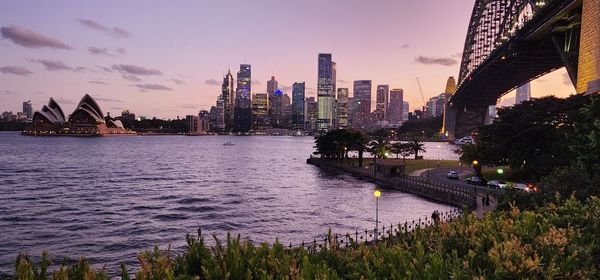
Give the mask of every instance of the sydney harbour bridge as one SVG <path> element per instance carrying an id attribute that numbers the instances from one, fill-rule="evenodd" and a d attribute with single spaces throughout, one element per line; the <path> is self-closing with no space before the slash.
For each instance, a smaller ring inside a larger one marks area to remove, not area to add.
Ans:
<path id="1" fill-rule="evenodd" d="M 485 123 L 489 106 L 494 105 L 500 97 L 521 85 L 560 68 L 565 67 L 578 93 L 594 93 L 600 91 L 600 0 L 476 0 L 468 28 L 464 47 L 456 93 L 449 99 L 444 116 L 444 130 L 450 138 L 461 137 L 475 131 Z"/>

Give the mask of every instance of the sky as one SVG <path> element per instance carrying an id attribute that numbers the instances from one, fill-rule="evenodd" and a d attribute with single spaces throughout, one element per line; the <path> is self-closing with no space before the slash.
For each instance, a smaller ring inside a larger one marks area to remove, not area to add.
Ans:
<path id="1" fill-rule="evenodd" d="M 53 96 L 67 114 L 73 111 L 80 98 L 87 93 L 95 98 L 104 111 L 118 116 L 124 108 L 144 117 L 175 118 L 210 109 L 218 97 L 223 76 L 230 68 L 234 76 L 242 63 L 252 64 L 252 93 L 265 93 L 267 80 L 275 76 L 282 90 L 291 95 L 291 84 L 306 81 L 306 97 L 315 96 L 318 53 L 331 53 L 337 65 L 337 87 L 352 87 L 353 80 L 373 80 L 373 99 L 376 85 L 381 84 L 404 89 L 404 99 L 410 103 L 411 111 L 424 105 L 416 82 L 419 77 L 425 100 L 443 92 L 448 77 L 458 75 L 465 36 L 474 0 L 369 0 L 318 0 L 290 1 L 273 0 L 173 1 L 58 1 L 2 1 L 0 12 L 0 111 L 21 111 L 23 101 L 31 100 L 35 110 L 39 110 Z M 563 68 L 532 82 L 532 97 L 551 95 L 564 97 L 575 92 Z M 509 93 L 500 102 L 505 105 L 514 102 L 514 93 Z"/>

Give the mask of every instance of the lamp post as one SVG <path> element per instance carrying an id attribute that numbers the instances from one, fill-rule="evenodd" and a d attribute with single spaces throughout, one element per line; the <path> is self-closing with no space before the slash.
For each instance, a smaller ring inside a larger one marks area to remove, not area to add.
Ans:
<path id="1" fill-rule="evenodd" d="M 378 190 L 380 189 L 375 189 L 374 193 L 373 194 L 376 199 L 376 225 L 374 233 L 375 235 L 375 241 L 377 241 L 378 237 L 378 200 L 381 195 L 381 192 Z"/>
<path id="2" fill-rule="evenodd" d="M 475 172 L 475 176 L 478 178 L 480 178 L 480 176 L 478 170 L 478 166 L 479 162 L 477 160 L 473 160 L 472 162 L 472 166 Z M 477 183 L 475 183 L 474 186 L 474 192 L 475 200 L 477 200 Z"/>

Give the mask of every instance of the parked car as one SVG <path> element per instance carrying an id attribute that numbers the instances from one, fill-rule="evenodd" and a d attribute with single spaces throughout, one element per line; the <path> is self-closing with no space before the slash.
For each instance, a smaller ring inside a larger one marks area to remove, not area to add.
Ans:
<path id="1" fill-rule="evenodd" d="M 488 187 L 494 189 L 502 189 L 506 188 L 507 184 L 505 181 L 499 180 L 491 180 L 493 181 L 489 181 L 487 184 Z"/>
<path id="2" fill-rule="evenodd" d="M 467 178 L 466 181 L 469 184 L 479 186 L 486 186 L 486 180 L 480 177 L 475 176 L 473 177 Z"/>
<path id="3" fill-rule="evenodd" d="M 527 192 L 537 192 L 538 190 L 537 186 L 531 183 L 518 183 L 514 185 L 515 189 L 521 190 Z"/>
<path id="4" fill-rule="evenodd" d="M 459 173 L 456 171 L 448 171 L 447 176 L 448 179 L 459 179 Z"/>

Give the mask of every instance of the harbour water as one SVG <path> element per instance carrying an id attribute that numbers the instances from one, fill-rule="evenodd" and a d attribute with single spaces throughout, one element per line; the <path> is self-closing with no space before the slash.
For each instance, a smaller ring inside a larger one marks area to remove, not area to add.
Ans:
<path id="1" fill-rule="evenodd" d="M 71 137 L 27 137 L 11 132 L 0 132 L 0 272 L 14 272 L 14 259 L 20 251 L 39 256 L 46 249 L 55 261 L 67 256 L 74 258 L 85 256 L 93 263 L 99 265 L 107 264 L 109 271 L 118 269 L 119 261 L 135 266 L 137 254 L 156 245 L 165 248 L 169 245 L 176 252 L 183 248 L 185 234 L 195 234 L 199 226 L 207 237 L 214 233 L 223 239 L 228 231 L 255 242 L 273 242 L 277 238 L 285 244 L 307 241 L 323 234 L 330 228 L 335 232 L 343 233 L 375 227 L 375 201 L 371 193 L 376 185 L 342 174 L 326 173 L 304 162 L 313 151 L 313 137 L 300 137 L 156 136 L 81 138 Z M 379 220 L 388 225 L 431 215 L 433 210 L 448 211 L 452 207 L 425 200 L 410 194 L 384 190 L 379 202 Z M 445 143 L 427 143 L 425 158 L 456 159 L 452 146 Z M 222 146 L 231 138 L 236 146 Z"/>

